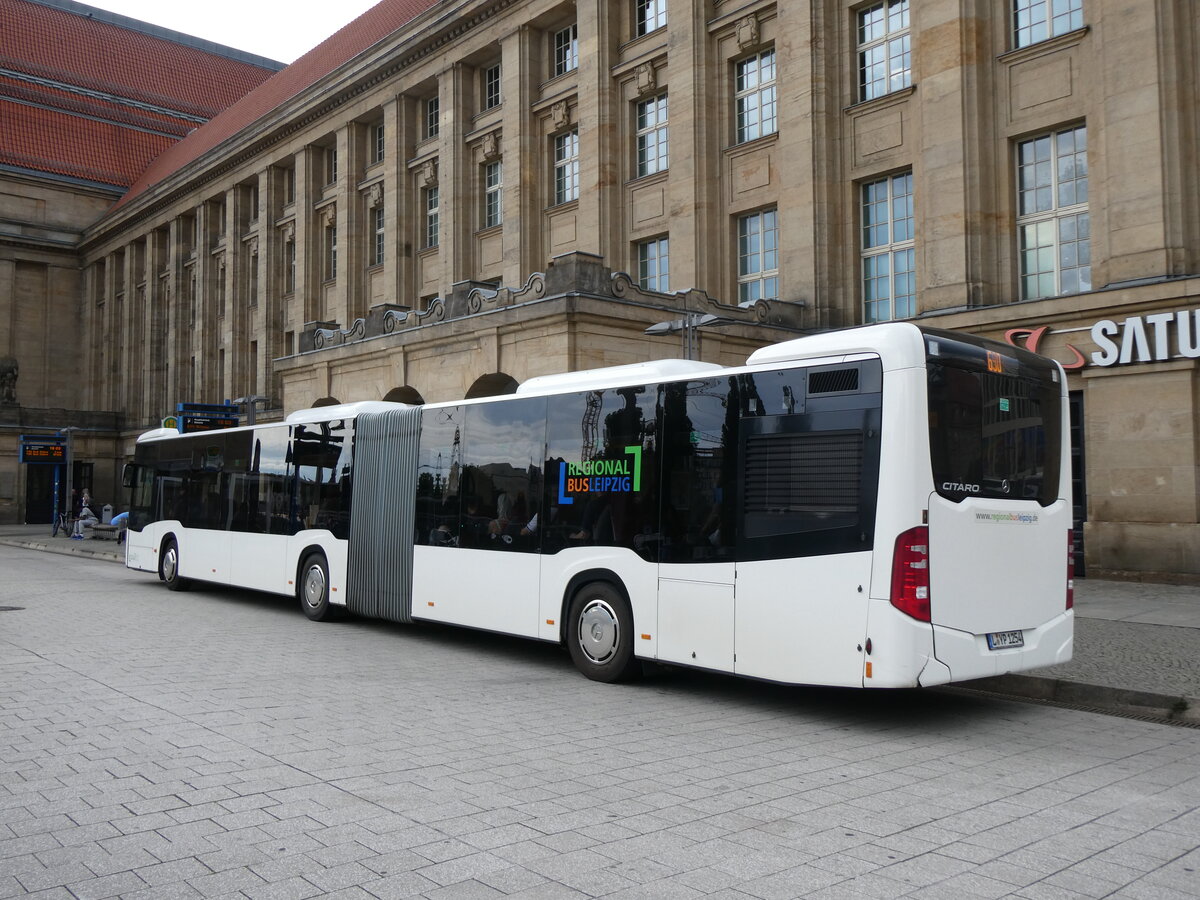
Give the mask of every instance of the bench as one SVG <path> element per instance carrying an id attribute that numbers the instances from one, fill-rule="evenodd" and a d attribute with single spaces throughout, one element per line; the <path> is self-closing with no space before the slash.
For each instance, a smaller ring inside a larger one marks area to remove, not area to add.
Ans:
<path id="1" fill-rule="evenodd" d="M 90 528 L 92 539 L 114 540 L 119 541 L 120 535 L 123 530 L 121 526 L 97 523 Z"/>

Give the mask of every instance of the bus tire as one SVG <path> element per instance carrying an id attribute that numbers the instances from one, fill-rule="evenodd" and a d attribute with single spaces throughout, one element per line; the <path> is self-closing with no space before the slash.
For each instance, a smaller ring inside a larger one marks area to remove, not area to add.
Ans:
<path id="1" fill-rule="evenodd" d="M 159 577 L 170 591 L 184 591 L 190 587 L 190 580 L 183 577 L 179 574 L 179 552 L 177 540 L 173 536 L 167 540 L 160 553 L 159 568 Z"/>
<path id="2" fill-rule="evenodd" d="M 314 621 L 329 621 L 335 618 L 336 610 L 330 602 L 328 564 L 324 554 L 314 552 L 306 555 L 301 564 L 297 584 L 297 594 L 302 610 L 308 618 Z"/>
<path id="3" fill-rule="evenodd" d="M 568 649 L 575 666 L 588 678 L 599 682 L 612 683 L 634 678 L 641 670 L 640 662 L 633 655 L 633 620 L 628 601 L 613 585 L 598 581 L 586 584 L 577 590 L 572 599 L 568 617 L 567 637 Z"/>

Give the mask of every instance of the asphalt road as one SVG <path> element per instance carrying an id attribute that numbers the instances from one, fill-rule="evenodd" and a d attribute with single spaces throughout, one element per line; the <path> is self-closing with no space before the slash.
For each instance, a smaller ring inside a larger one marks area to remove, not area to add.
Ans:
<path id="1" fill-rule="evenodd" d="M 560 648 L 460 630 L 356 621 L 310 624 L 287 599 L 216 588 L 169 594 L 154 578 L 97 561 L 0 547 L 0 607 L 0 644 L 0 897 L 178 897 L 677 898 L 1106 897 L 1169 900 L 1200 895 L 1200 731 L 1055 708 L 931 692 L 880 693 L 779 687 L 679 670 L 630 686 L 603 686 L 579 677 Z"/>

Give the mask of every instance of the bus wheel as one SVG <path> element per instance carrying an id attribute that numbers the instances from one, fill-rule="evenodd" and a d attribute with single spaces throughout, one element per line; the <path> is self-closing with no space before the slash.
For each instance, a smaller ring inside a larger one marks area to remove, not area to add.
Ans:
<path id="1" fill-rule="evenodd" d="M 329 588 L 328 565 L 324 556 L 319 553 L 312 553 L 304 558 L 300 570 L 297 591 L 301 607 L 307 617 L 314 621 L 327 621 L 333 618 L 335 611 L 329 600 Z"/>
<path id="2" fill-rule="evenodd" d="M 179 552 L 176 538 L 170 538 L 163 548 L 159 563 L 159 576 L 170 591 L 184 591 L 190 586 L 190 581 L 179 574 Z"/>
<path id="3" fill-rule="evenodd" d="M 609 683 L 630 679 L 640 672 L 640 663 L 633 657 L 633 621 L 628 602 L 613 586 L 603 582 L 593 582 L 580 588 L 572 599 L 568 621 L 568 648 L 574 664 L 589 679 Z"/>

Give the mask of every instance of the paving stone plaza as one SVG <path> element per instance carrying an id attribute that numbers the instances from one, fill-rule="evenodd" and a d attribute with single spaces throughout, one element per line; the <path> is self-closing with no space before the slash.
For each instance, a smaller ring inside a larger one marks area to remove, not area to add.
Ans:
<path id="1" fill-rule="evenodd" d="M 580 677 L 558 647 L 456 630 L 357 621 L 315 626 L 283 598 L 210 587 L 172 595 L 152 578 L 97 560 L 0 547 L 1 570 L 0 611 L 0 897 L 229 897 L 624 898 L 1103 897 L 1157 900 L 1200 896 L 1200 731 L 1035 705 L 933 692 L 875 693 L 788 688 L 680 671 L 659 673 L 633 686 L 602 686 Z"/>

